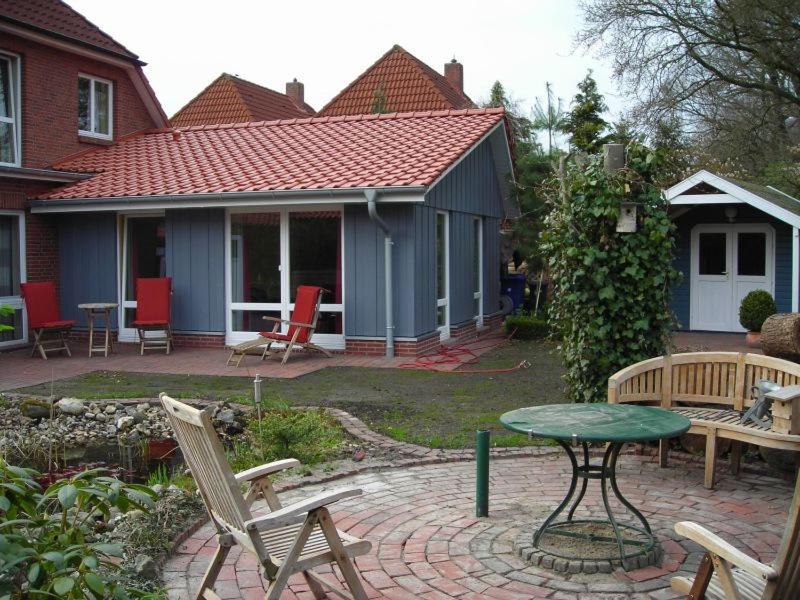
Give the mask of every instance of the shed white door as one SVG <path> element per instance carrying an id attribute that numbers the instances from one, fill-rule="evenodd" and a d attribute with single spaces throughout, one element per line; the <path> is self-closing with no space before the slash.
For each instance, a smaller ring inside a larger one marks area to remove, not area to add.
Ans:
<path id="1" fill-rule="evenodd" d="M 691 289 L 690 328 L 696 330 L 725 331 L 744 331 L 739 322 L 738 313 L 741 302 L 745 295 L 754 289 L 764 289 L 774 295 L 774 231 L 771 226 L 764 224 L 733 224 L 729 225 L 703 225 L 695 227 L 692 233 L 691 256 Z"/>

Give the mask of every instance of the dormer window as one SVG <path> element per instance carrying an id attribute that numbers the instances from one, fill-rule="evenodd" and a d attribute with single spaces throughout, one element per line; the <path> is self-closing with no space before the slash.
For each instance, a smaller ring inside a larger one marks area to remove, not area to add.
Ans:
<path id="1" fill-rule="evenodd" d="M 0 165 L 7 166 L 18 166 L 20 162 L 20 142 L 19 137 L 20 133 L 19 114 L 19 62 L 17 57 L 0 53 Z"/>
<path id="2" fill-rule="evenodd" d="M 110 81 L 87 75 L 80 75 L 78 79 L 78 129 L 80 135 L 108 139 L 112 139 L 113 97 L 113 87 Z"/>

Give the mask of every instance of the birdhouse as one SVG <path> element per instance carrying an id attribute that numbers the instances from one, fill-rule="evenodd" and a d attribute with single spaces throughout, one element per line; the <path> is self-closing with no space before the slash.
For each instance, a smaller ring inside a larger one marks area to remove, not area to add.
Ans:
<path id="1" fill-rule="evenodd" d="M 637 231 L 637 204 L 630 202 L 623 202 L 620 206 L 620 212 L 617 223 L 616 230 L 619 233 L 632 233 Z"/>

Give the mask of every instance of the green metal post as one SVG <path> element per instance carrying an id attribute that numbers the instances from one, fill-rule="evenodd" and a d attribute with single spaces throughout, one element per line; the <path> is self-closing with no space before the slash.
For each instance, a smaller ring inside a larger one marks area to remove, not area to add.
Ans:
<path id="1" fill-rule="evenodd" d="M 489 492 L 489 462 L 490 432 L 487 430 L 479 430 L 475 433 L 477 437 L 476 450 L 476 517 L 488 517 Z"/>

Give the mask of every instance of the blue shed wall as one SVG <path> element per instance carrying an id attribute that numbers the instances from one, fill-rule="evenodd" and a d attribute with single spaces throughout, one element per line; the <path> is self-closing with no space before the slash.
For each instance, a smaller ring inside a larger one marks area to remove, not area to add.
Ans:
<path id="1" fill-rule="evenodd" d="M 676 220 L 677 230 L 675 266 L 683 275 L 682 282 L 673 287 L 671 307 L 678 320 L 678 328 L 684 330 L 689 329 L 690 324 L 691 246 L 691 232 L 694 225 L 703 224 L 725 223 L 724 212 L 724 205 L 697 206 Z M 790 312 L 792 292 L 792 230 L 790 226 L 750 206 L 738 204 L 737 209 L 736 223 L 769 223 L 775 230 L 775 253 L 774 276 L 775 300 L 779 312 Z"/>
<path id="2" fill-rule="evenodd" d="M 80 303 L 93 302 L 118 302 L 117 277 L 117 240 L 116 215 L 112 213 L 81 213 L 59 215 L 58 222 L 59 239 L 60 307 L 62 319 L 76 319 L 78 327 L 86 327 L 85 313 L 76 306 Z M 117 329 L 117 311 L 113 310 L 111 315 L 113 328 Z"/>
<path id="3" fill-rule="evenodd" d="M 224 234 L 225 214 L 223 209 L 169 210 L 165 214 L 166 232 L 166 263 L 167 275 L 173 278 L 173 291 L 172 304 L 173 328 L 178 331 L 203 332 L 223 332 L 225 328 L 224 289 L 225 274 L 224 255 Z"/>

